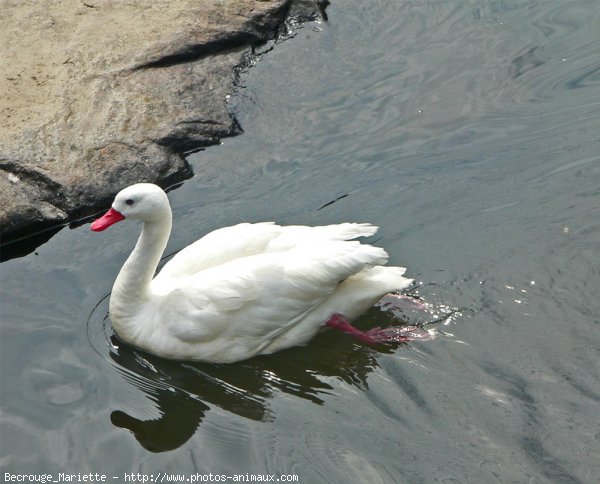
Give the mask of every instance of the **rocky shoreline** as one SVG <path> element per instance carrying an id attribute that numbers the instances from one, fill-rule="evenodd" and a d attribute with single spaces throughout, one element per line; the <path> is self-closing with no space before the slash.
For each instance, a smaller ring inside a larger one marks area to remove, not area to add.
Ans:
<path id="1" fill-rule="evenodd" d="M 160 2 L 93 0 L 44 2 L 40 0 L 8 1 L 0 13 L 0 43 L 4 46 L 1 54 L 0 111 L 3 124 L 0 134 L 0 238 L 3 243 L 81 219 L 109 204 L 114 194 L 127 185 L 143 180 L 167 186 L 190 177 L 192 172 L 184 157 L 187 152 L 217 143 L 221 138 L 239 133 L 239 127 L 227 109 L 227 97 L 234 89 L 234 71 L 253 47 L 277 37 L 290 21 L 315 19 L 323 16 L 327 0 L 172 0 Z"/>

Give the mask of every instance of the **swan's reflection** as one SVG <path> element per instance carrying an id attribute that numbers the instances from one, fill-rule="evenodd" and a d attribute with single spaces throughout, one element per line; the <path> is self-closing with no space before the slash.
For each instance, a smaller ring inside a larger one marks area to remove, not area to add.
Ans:
<path id="1" fill-rule="evenodd" d="M 280 391 L 319 405 L 324 403 L 324 396 L 336 390 L 330 383 L 333 378 L 358 387 L 366 387 L 368 375 L 377 368 L 379 354 L 395 352 L 399 347 L 382 346 L 370 347 L 334 330 L 325 330 L 312 339 L 307 346 L 297 347 L 233 364 L 214 364 L 173 361 L 160 358 L 123 344 L 114 334 L 108 315 L 108 293 L 98 303 L 87 320 L 89 342 L 100 355 L 113 363 L 127 384 L 139 389 L 145 397 L 155 405 L 159 414 L 158 418 L 139 418 L 122 410 L 112 411 L 111 420 L 115 426 L 130 430 L 142 446 L 151 452 L 162 452 L 176 449 L 190 439 L 199 428 L 208 410 L 213 406 L 254 421 L 265 421 L 271 418 L 269 400 Z M 394 299 L 391 305 L 384 299 L 354 323 L 357 328 L 364 329 L 380 326 L 397 325 L 409 320 L 414 324 L 430 324 L 433 315 L 444 314 L 437 322 L 449 323 L 454 315 L 460 314 L 456 308 L 420 303 L 414 298 Z M 131 412 L 139 415 L 139 409 L 133 405 Z"/>
<path id="2" fill-rule="evenodd" d="M 112 334 L 113 351 L 109 354 L 126 380 L 144 392 L 156 405 L 160 413 L 159 419 L 141 420 L 119 410 L 111 413 L 111 421 L 115 426 L 129 429 L 143 447 L 150 451 L 159 452 L 172 450 L 182 445 L 196 432 L 208 410 L 214 406 L 249 419 L 260 421 L 269 419 L 269 400 L 278 390 L 318 404 L 323 404 L 323 395 L 334 390 L 325 380 L 334 377 L 354 385 L 365 385 L 368 374 L 376 368 L 378 351 L 393 351 L 382 347 L 375 349 L 358 344 L 348 336 L 332 331 L 326 331 L 316 336 L 308 346 L 289 349 L 272 355 L 256 357 L 240 363 L 224 365 L 170 361 L 159 358 L 123 344 Z M 370 320 L 372 326 L 373 312 L 382 313 L 374 309 L 362 318 L 363 325 Z"/>

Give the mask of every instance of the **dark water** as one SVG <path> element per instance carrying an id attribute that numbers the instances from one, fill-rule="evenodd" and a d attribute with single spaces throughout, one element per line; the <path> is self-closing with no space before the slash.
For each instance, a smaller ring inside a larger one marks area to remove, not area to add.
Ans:
<path id="1" fill-rule="evenodd" d="M 600 475 L 600 34 L 600 3 L 595 0 L 342 1 L 329 6 L 330 23 L 306 26 L 262 58 L 242 78 L 243 88 L 230 100 L 246 133 L 191 157 L 197 176 L 170 194 L 176 227 L 167 251 L 174 252 L 210 230 L 242 221 L 319 224 L 347 221 L 369 221 L 382 226 L 377 244 L 388 248 L 393 264 L 404 265 L 421 284 L 416 292 L 433 306 L 431 319 L 447 307 L 463 309 L 437 328 L 437 339 L 387 350 L 365 347 L 333 332 L 320 335 L 308 346 L 230 366 L 174 364 L 128 349 L 112 338 L 105 296 L 138 235 L 139 226 L 123 223 L 99 235 L 85 227 L 62 231 L 31 255 L 1 264 L 1 472 L 98 472 L 123 479 L 123 473 L 297 474 L 300 482 L 529 482 L 597 482 Z M 375 310 L 360 322 L 367 327 L 384 316 Z"/>

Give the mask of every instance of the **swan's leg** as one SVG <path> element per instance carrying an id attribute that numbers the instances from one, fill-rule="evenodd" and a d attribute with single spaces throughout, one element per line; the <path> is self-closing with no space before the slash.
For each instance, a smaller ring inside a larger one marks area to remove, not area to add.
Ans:
<path id="1" fill-rule="evenodd" d="M 352 336 L 361 341 L 368 344 L 389 343 L 401 343 L 416 340 L 426 340 L 431 338 L 428 332 L 415 326 L 397 327 L 392 326 L 385 328 L 381 328 L 377 327 L 367 331 L 362 331 L 352 326 L 349 321 L 339 314 L 334 314 L 324 325 L 334 328 Z"/>

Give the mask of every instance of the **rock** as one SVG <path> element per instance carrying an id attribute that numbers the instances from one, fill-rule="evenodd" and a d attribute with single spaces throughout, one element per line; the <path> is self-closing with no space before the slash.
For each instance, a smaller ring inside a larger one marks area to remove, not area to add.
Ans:
<path id="1" fill-rule="evenodd" d="M 234 68 L 240 65 L 251 47 L 273 38 L 291 17 L 307 20 L 323 14 L 325 0 L 172 0 L 165 2 L 90 0 L 59 0 L 51 2 L 40 0 L 4 0 L 0 15 L 1 72 L 0 77 L 0 117 L 4 121 L 0 133 L 0 237 L 6 242 L 31 233 L 88 216 L 107 206 L 116 192 L 128 185 L 143 180 L 167 186 L 191 176 L 192 172 L 184 157 L 185 152 L 216 143 L 220 138 L 240 133 L 239 127 L 228 111 L 226 98 L 233 90 Z"/>

